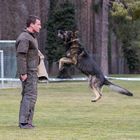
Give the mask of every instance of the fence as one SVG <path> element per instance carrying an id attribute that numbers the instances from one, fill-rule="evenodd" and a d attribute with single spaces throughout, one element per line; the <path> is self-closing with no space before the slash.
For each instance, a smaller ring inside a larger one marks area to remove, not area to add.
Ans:
<path id="1" fill-rule="evenodd" d="M 1 59 L 0 64 L 1 70 L 0 68 L 1 73 L 1 77 L 3 80 L 4 76 L 4 66 L 3 62 L 4 58 L 3 54 L 3 50 L 0 50 L 0 61 Z M 4 83 L 4 80 L 1 81 L 3 86 Z"/>
<path id="2" fill-rule="evenodd" d="M 14 86 L 19 84 L 16 83 L 20 81 L 17 79 L 16 78 L 16 57 L 15 44 L 15 40 L 0 40 L 0 87 L 9 87 Z"/>
<path id="3" fill-rule="evenodd" d="M 19 86 L 20 82 L 19 83 L 19 79 L 16 78 L 16 73 L 17 69 L 16 71 L 17 66 L 16 63 L 16 57 L 15 44 L 15 40 L 1 40 L 0 43 L 0 88 L 7 87 L 5 88 L 10 87 L 12 87 Z M 83 81 L 88 79 L 85 77 L 78 77 L 80 78 L 65 79 L 53 78 L 49 78 L 49 81 L 52 82 L 70 81 Z M 127 78 L 115 77 L 117 78 L 113 77 L 108 77 L 108 78 L 120 80 L 127 80 L 136 81 L 140 81 L 140 78 Z"/>

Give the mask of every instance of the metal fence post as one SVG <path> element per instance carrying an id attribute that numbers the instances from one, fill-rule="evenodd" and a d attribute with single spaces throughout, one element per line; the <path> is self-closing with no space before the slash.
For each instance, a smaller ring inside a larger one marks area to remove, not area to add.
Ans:
<path id="1" fill-rule="evenodd" d="M 2 77 L 1 83 L 2 81 L 2 88 L 4 85 L 4 78 L 3 80 L 4 76 L 4 57 L 3 50 L 0 50 L 1 56 L 1 79 Z"/>

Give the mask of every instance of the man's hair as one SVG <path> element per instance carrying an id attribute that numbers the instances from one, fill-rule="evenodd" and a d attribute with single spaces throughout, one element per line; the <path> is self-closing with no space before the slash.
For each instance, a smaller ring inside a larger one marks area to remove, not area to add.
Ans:
<path id="1" fill-rule="evenodd" d="M 35 24 L 37 18 L 39 21 L 40 19 L 38 16 L 30 15 L 29 16 L 27 19 L 26 23 L 26 27 L 29 27 L 31 23 Z"/>

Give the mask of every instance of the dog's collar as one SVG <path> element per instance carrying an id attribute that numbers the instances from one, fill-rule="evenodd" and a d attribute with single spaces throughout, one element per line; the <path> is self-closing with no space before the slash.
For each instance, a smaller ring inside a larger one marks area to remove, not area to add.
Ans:
<path id="1" fill-rule="evenodd" d="M 65 42 L 65 44 L 68 44 L 76 41 L 80 42 L 79 41 L 78 37 L 77 39 L 74 39 L 68 42 Z"/>

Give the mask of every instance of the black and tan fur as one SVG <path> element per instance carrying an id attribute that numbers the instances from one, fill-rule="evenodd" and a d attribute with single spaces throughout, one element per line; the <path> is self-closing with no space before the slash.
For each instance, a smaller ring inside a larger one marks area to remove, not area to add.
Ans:
<path id="1" fill-rule="evenodd" d="M 62 32 L 64 31 L 59 31 L 58 36 L 63 39 L 66 46 L 66 56 L 60 59 L 59 62 L 59 70 L 60 70 L 62 69 L 64 64 L 66 63 L 67 64 L 72 64 L 76 65 L 77 63 L 77 55 L 78 55 L 77 53 L 79 49 L 79 45 L 76 44 L 80 41 L 79 40 L 77 34 L 77 32 L 68 31 Z"/>
<path id="2" fill-rule="evenodd" d="M 101 70 L 93 58 L 93 56 L 88 53 L 82 46 L 79 41 L 79 39 L 77 35 L 77 32 L 67 31 L 58 31 L 58 37 L 62 38 L 67 49 L 66 56 L 60 59 L 59 62 L 59 69 L 62 70 L 64 64 L 72 64 L 76 65 L 77 68 L 88 77 L 89 83 L 89 85 L 95 95 L 95 97 L 90 101 L 95 102 L 101 98 L 102 94 L 102 87 L 105 85 L 109 87 L 114 91 L 128 96 L 133 96 L 133 94 L 126 89 L 114 84 L 107 79 L 106 79 Z"/>

